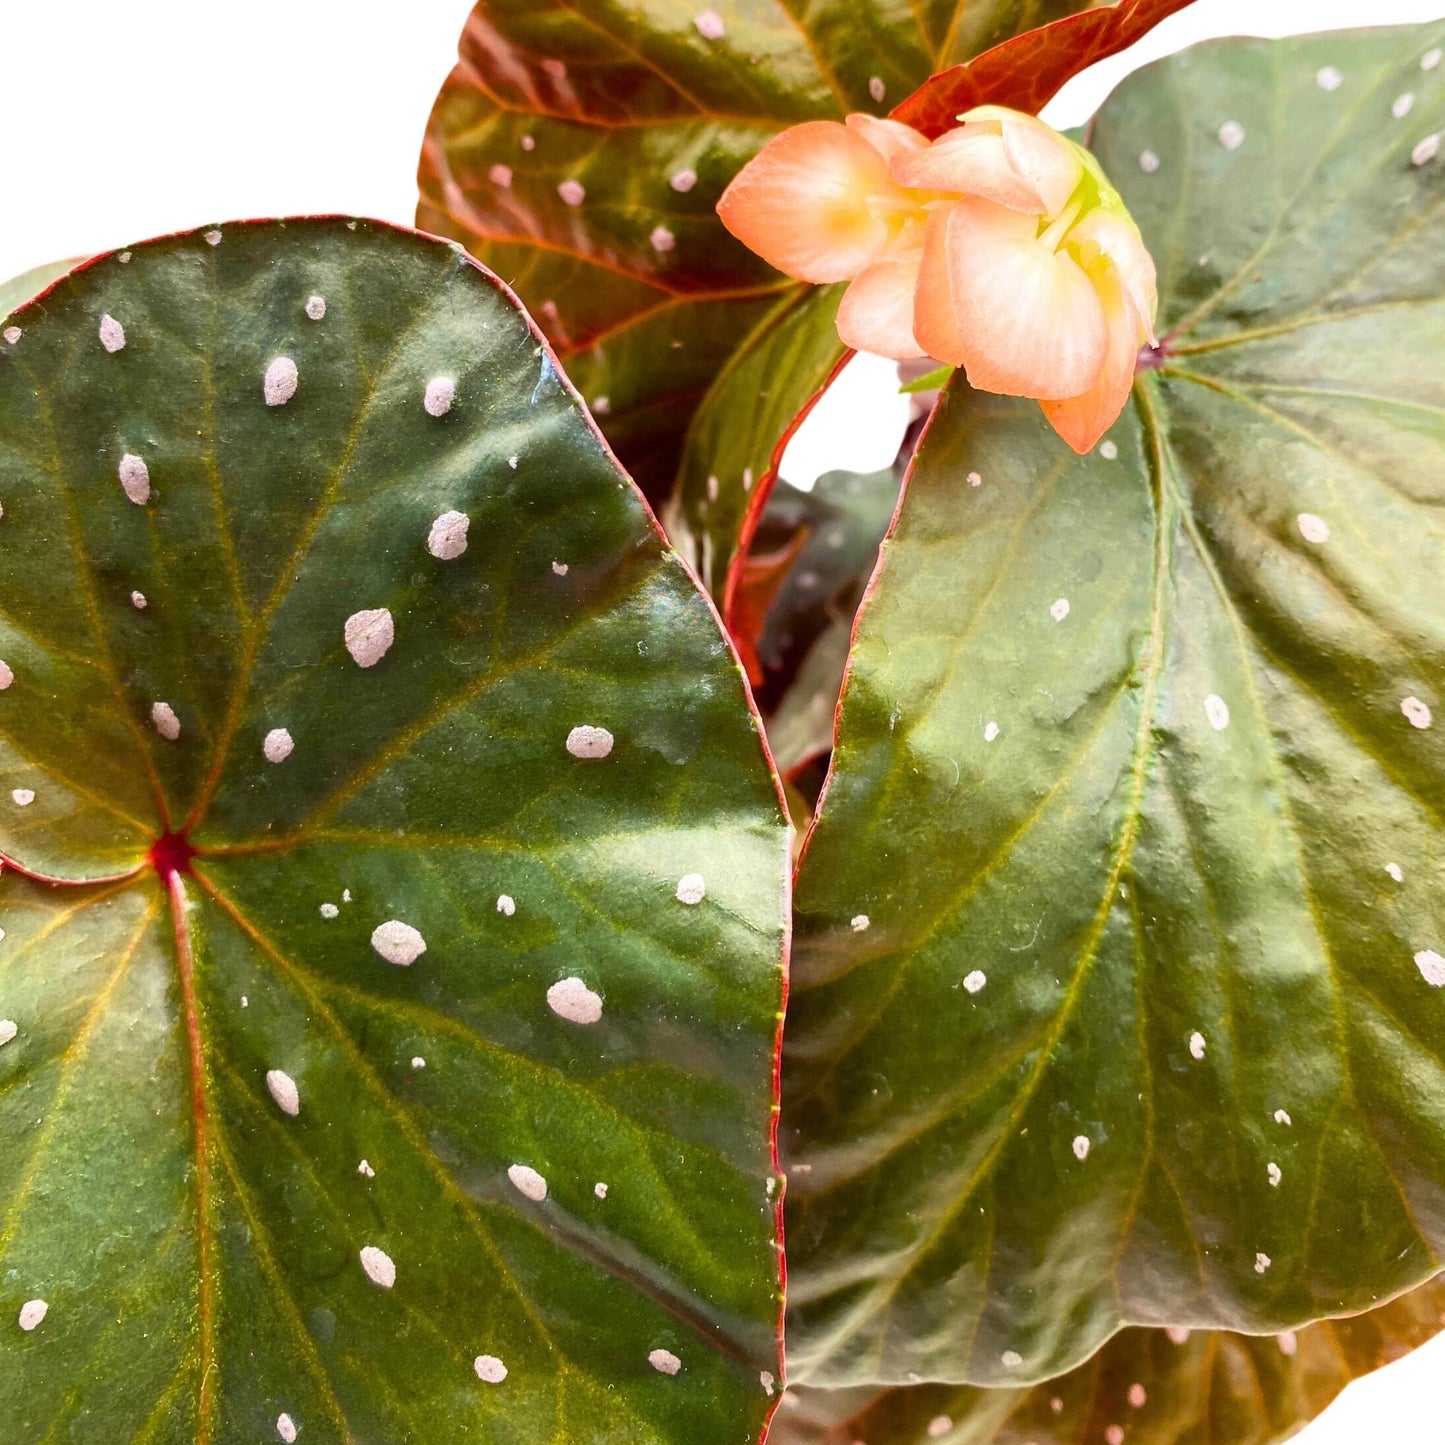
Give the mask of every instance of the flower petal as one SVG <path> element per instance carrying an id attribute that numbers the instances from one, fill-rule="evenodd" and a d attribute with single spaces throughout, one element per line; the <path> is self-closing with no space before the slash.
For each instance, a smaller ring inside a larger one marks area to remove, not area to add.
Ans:
<path id="1" fill-rule="evenodd" d="M 862 113 L 851 113 L 844 119 L 848 129 L 865 140 L 886 160 L 914 151 L 926 149 L 930 143 L 923 135 L 903 123 Z"/>
<path id="2" fill-rule="evenodd" d="M 896 195 L 885 160 L 867 140 L 838 122 L 818 121 L 792 127 L 770 141 L 731 182 L 718 204 L 718 214 L 734 236 L 781 271 L 807 282 L 826 283 L 852 278 L 879 254 L 890 234 L 887 218 L 867 202 L 872 198 Z"/>
<path id="3" fill-rule="evenodd" d="M 923 151 L 914 151 L 892 159 L 891 168 L 895 181 L 912 188 L 947 192 L 962 195 L 977 195 L 1017 211 L 1038 215 L 1048 209 L 1037 187 L 1011 163 L 1002 134 L 994 127 L 978 126 L 947 133 Z"/>
<path id="4" fill-rule="evenodd" d="M 875 264 L 862 271 L 845 292 L 837 316 L 837 328 L 840 338 L 850 347 L 901 361 L 922 357 L 925 353 L 914 337 L 913 324 L 915 297 L 919 276 L 920 258 L 916 255 L 910 259 L 886 260 Z"/>
<path id="5" fill-rule="evenodd" d="M 1063 210 L 1083 176 L 1084 167 L 1077 150 L 1069 141 L 1044 123 L 1031 116 L 1016 112 L 1002 122 L 1003 143 L 1011 166 L 1021 177 L 1025 178 L 1042 200 L 1044 213 L 1052 217 Z"/>
<path id="6" fill-rule="evenodd" d="M 937 340 L 954 342 L 956 356 L 935 350 L 933 320 L 921 314 L 939 304 L 936 243 L 932 269 L 926 243 L 924 266 L 928 284 L 921 282 L 915 334 L 932 356 L 964 366 L 971 384 L 980 390 L 1039 398 L 1077 397 L 1094 384 L 1108 349 L 1109 333 L 1100 299 L 1088 275 L 1071 256 L 1039 241 L 1036 219 L 980 198 L 964 197 L 948 209 L 945 242 L 947 294 L 951 315 L 938 323 Z"/>
<path id="7" fill-rule="evenodd" d="M 1046 417 L 1065 442 L 1081 455 L 1092 449 L 1121 413 L 1129 397 L 1133 383 L 1143 327 L 1141 319 L 1117 272 L 1111 267 L 1096 284 L 1108 324 L 1108 352 L 1096 381 L 1085 393 L 1070 399 L 1040 402 Z"/>
<path id="8" fill-rule="evenodd" d="M 1149 341 L 1155 344 L 1154 323 L 1157 307 L 1157 288 L 1155 266 L 1137 228 L 1128 216 L 1096 209 L 1071 228 L 1064 243 L 1075 251 L 1084 267 L 1092 272 L 1096 269 L 1092 263 L 1094 257 L 1106 258 L 1116 269 L 1142 323 Z"/>
<path id="9" fill-rule="evenodd" d="M 915 337 L 928 356 L 956 367 L 963 364 L 964 348 L 954 311 L 949 274 L 947 238 L 951 207 L 931 211 L 927 224 L 915 301 L 913 328 Z"/>

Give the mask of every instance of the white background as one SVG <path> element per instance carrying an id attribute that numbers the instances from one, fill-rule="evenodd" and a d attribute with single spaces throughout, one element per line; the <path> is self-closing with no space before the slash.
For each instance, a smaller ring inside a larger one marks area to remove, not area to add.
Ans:
<path id="1" fill-rule="evenodd" d="M 0 280 L 59 258 L 92 253 L 169 231 L 243 217 L 328 212 L 363 214 L 410 225 L 414 217 L 416 163 L 429 108 L 450 65 L 471 0 L 266 0 L 252 4 L 205 0 L 0 0 L 0 92 L 5 120 L 0 152 Z M 1164 22 L 1137 47 L 1075 78 L 1044 114 L 1059 127 L 1083 122 L 1128 69 L 1200 39 L 1225 34 L 1276 35 L 1357 24 L 1432 20 L 1445 12 L 1443 0 L 1197 0 L 1192 7 Z M 1298 1440 L 1300 1445 L 1439 1445 L 1445 1437 L 1444 1337 L 1354 1387 Z M 802 481 L 833 465 L 865 470 L 891 461 L 895 442 L 886 426 L 859 433 L 857 400 L 843 396 L 833 418 L 812 429 L 818 445 L 790 453 L 789 474 Z M 891 378 L 863 367 L 857 380 L 875 399 Z"/>

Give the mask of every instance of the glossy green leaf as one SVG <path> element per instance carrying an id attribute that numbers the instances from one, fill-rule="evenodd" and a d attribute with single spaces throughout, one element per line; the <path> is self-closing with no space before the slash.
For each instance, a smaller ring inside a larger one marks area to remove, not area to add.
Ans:
<path id="1" fill-rule="evenodd" d="M 606 0 L 580 7 L 565 0 L 480 0 L 460 41 L 460 61 L 434 106 L 421 162 L 419 226 L 459 240 L 515 285 L 542 323 L 621 458 L 649 495 L 665 495 L 677 474 L 689 419 L 734 350 L 761 327 L 779 303 L 797 304 L 807 290 L 785 280 L 725 232 L 713 209 L 727 183 L 770 137 L 790 124 L 862 111 L 884 114 L 936 72 L 958 64 L 1028 29 L 1091 7 L 1077 0 L 832 0 L 806 8 L 781 0 L 650 1 L 637 7 Z M 1092 58 L 1070 35 L 1045 37 L 1056 87 Z M 699 457 L 688 464 L 703 479 L 718 472 Z"/>
<path id="2" fill-rule="evenodd" d="M 1437 1333 L 1445 1321 L 1445 1285 L 1435 1281 L 1363 1316 L 1323 1323 L 1277 1337 L 1139 1330 L 1122 1331 L 1086 1364 L 1060 1379 L 1023 1389 L 982 1389 L 966 1386 L 926 1385 L 885 1390 L 788 1391 L 768 1445 L 1093 1445 L 1278 1445 L 1323 1411 L 1351 1381 L 1397 1359 Z"/>
<path id="3" fill-rule="evenodd" d="M 780 302 L 732 354 L 696 410 L 686 437 L 676 488 L 667 516 L 668 535 L 690 560 L 710 593 L 728 607 L 740 584 L 738 566 L 773 486 L 775 468 L 788 439 L 848 353 L 837 335 L 835 318 L 842 287 L 801 288 Z"/>
<path id="4" fill-rule="evenodd" d="M 69 887 L 3 877 L 0 885 L 0 1418 L 13 1441 L 458 1440 L 748 1445 L 760 1438 L 777 1370 L 778 1263 L 770 1131 L 788 838 L 741 680 L 710 612 L 510 294 L 453 247 L 365 222 L 297 221 L 220 227 L 101 259 L 13 318 L 22 334 L 0 347 L 1 855 Z"/>
<path id="5" fill-rule="evenodd" d="M 26 272 L 0 285 L 0 319 L 7 317 L 9 312 L 36 296 L 44 289 L 72 269 L 81 258 L 46 264 Z"/>
<path id="6" fill-rule="evenodd" d="M 1073 1366 L 1128 1322 L 1276 1332 L 1325 1315 L 1359 1311 L 1434 1274 L 1445 1250 L 1445 723 L 1445 527 L 1445 282 L 1436 232 L 1445 171 L 1419 142 L 1445 125 L 1445 71 L 1427 63 L 1445 39 L 1442 26 L 1206 45 L 1131 77 L 1097 119 L 1092 141 L 1159 261 L 1166 351 L 1100 449 L 1075 459 L 1028 404 L 949 388 L 922 444 L 859 631 L 829 787 L 801 869 L 784 1115 L 789 1125 L 792 1376 L 814 1383 L 1028 1382 Z"/>

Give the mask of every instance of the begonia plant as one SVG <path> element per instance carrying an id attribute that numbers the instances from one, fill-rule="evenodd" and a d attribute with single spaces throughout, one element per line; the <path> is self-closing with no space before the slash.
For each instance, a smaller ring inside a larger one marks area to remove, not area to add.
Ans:
<path id="1" fill-rule="evenodd" d="M 0 295 L 0 1442 L 484 1442 L 505 1445 L 1275 1445 L 1359 1376 L 1432 1337 L 1445 1317 L 1445 273 L 1436 231 L 1445 185 L 1445 24 L 1203 44 L 1134 72 L 1081 131 L 1059 133 L 1037 113 L 1069 78 L 1188 2 L 742 1 L 478 0 L 425 135 L 417 231 L 351 216 L 217 223 L 28 273 Z M 857 350 L 895 360 L 918 413 L 892 468 L 783 482 L 783 451 Z"/>

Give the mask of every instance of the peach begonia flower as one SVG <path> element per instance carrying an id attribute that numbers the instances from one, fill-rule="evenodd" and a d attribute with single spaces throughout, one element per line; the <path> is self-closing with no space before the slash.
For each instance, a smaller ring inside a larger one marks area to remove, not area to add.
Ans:
<path id="1" fill-rule="evenodd" d="M 780 270 L 815 284 L 849 280 L 836 321 L 846 345 L 901 360 L 928 356 L 964 369 L 970 384 L 981 390 L 1036 398 L 1059 435 L 1080 454 L 1089 450 L 1117 418 L 1128 397 L 1141 344 L 1152 340 L 1156 301 L 1154 265 L 1134 223 L 1091 154 L 1030 115 L 988 105 L 963 114 L 961 126 L 932 142 L 903 124 L 855 113 L 845 122 L 805 122 L 778 135 L 732 180 L 717 209 L 731 233 Z"/>

